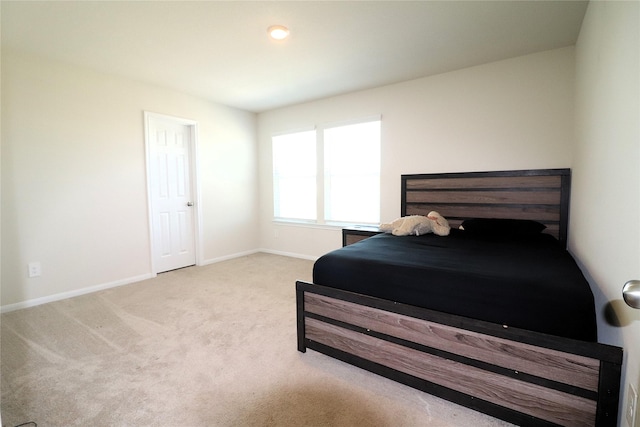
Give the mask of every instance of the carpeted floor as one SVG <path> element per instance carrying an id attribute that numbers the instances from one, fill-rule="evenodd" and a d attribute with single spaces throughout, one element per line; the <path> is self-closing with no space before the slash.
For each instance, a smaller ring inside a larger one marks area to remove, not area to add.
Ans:
<path id="1" fill-rule="evenodd" d="M 295 279 L 311 279 L 311 261 L 260 253 L 203 267 L 193 267 L 162 274 L 151 280 L 1 315 L 1 413 L 4 427 L 33 421 L 39 426 L 485 426 L 504 426 L 508 424 L 399 384 L 311 351 L 303 354 L 296 350 L 295 311 Z"/>

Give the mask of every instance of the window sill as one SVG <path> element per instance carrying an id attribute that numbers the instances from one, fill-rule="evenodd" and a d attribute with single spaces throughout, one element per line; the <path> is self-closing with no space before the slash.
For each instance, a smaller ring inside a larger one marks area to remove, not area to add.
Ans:
<path id="1" fill-rule="evenodd" d="M 272 222 L 273 225 L 282 226 L 298 227 L 307 228 L 317 229 L 334 230 L 340 230 L 344 228 L 364 228 L 377 227 L 378 224 L 347 223 L 329 223 L 321 224 L 310 222 L 299 221 L 277 220 L 273 219 Z"/>

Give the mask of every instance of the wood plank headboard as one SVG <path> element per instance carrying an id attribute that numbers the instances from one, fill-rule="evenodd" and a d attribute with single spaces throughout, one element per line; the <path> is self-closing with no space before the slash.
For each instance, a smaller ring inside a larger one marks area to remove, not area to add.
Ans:
<path id="1" fill-rule="evenodd" d="M 458 227 L 463 220 L 474 218 L 503 218 L 536 220 L 548 226 L 543 232 L 554 235 L 566 248 L 568 229 L 570 186 L 571 169 L 538 169 L 536 170 L 523 170 L 480 172 L 424 174 L 401 175 L 401 182 L 401 216 L 414 215 L 426 215 L 431 211 L 437 211 L 448 219 L 452 228 Z"/>

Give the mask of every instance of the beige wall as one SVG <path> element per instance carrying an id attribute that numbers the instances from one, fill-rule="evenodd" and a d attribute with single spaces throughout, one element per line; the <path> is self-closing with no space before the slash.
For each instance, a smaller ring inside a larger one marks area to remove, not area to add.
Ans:
<path id="1" fill-rule="evenodd" d="M 382 114 L 382 148 L 381 219 L 386 222 L 400 215 L 400 174 L 412 173 L 445 172 L 567 167 L 571 166 L 573 139 L 574 49 L 570 47 L 511 59 L 430 77 L 267 112 L 258 115 L 260 198 L 260 243 L 262 248 L 270 251 L 313 258 L 340 246 L 340 230 L 333 229 L 278 225 L 272 221 L 271 134 L 325 123 Z"/>
<path id="2" fill-rule="evenodd" d="M 589 4 L 576 48 L 576 143 L 574 151 L 571 215 L 570 250 L 581 264 L 592 285 L 597 302 L 599 338 L 601 342 L 624 346 L 626 367 L 621 389 L 626 393 L 628 381 L 637 387 L 639 383 L 640 355 L 640 310 L 634 310 L 626 306 L 621 299 L 621 288 L 627 280 L 640 279 L 640 51 L 640 2 L 603 2 L 597 1 Z M 621 426 L 627 422 L 622 418 Z"/>
<path id="3" fill-rule="evenodd" d="M 122 284 L 151 275 L 147 202 L 143 111 L 148 111 L 191 119 L 199 122 L 199 163 L 203 236 L 201 260 L 206 262 L 253 250 L 258 246 L 255 212 L 257 204 L 255 115 L 161 88 L 4 50 L 2 56 L 2 306 L 83 292 L 96 287 Z M 42 262 L 42 277 L 27 279 L 27 264 L 32 261 Z"/>
<path id="4" fill-rule="evenodd" d="M 187 118 L 200 122 L 199 164 L 203 219 L 202 261 L 209 262 L 260 248 L 274 252 L 313 258 L 340 246 L 340 231 L 335 229 L 277 225 L 272 222 L 270 136 L 274 133 L 313 125 L 383 114 L 382 220 L 388 220 L 400 215 L 400 173 L 567 167 L 573 170 L 570 248 L 592 284 L 597 301 L 600 341 L 625 347 L 624 392 L 628 381 L 638 386 L 640 365 L 640 311 L 625 307 L 619 298 L 623 281 L 640 278 L 640 156 L 638 62 L 639 2 L 593 2 L 589 6 L 576 48 L 564 48 L 267 112 L 258 116 L 164 89 L 8 51 L 2 51 L 2 213 L 2 306 L 35 301 L 149 277 L 150 264 L 145 181 L 143 110 Z M 44 275 L 28 280 L 26 270 L 29 261 L 41 261 Z"/>

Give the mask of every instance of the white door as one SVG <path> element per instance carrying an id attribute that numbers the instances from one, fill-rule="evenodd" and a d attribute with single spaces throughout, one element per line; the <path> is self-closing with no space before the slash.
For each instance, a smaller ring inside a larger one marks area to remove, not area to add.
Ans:
<path id="1" fill-rule="evenodd" d="M 189 125 L 178 119 L 173 119 L 162 116 L 147 115 L 147 137 L 150 207 L 153 261 L 154 272 L 159 273 L 196 264 L 194 213 L 194 195 L 191 172 L 192 131 L 195 125 Z"/>

